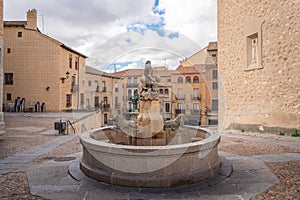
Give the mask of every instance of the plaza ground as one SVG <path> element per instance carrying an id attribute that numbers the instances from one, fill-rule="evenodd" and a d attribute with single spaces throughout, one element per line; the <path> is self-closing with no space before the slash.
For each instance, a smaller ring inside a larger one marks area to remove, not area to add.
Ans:
<path id="1" fill-rule="evenodd" d="M 300 193 L 300 138 L 284 136 L 278 134 L 241 132 L 237 130 L 229 130 L 222 133 L 221 142 L 219 146 L 220 156 L 227 167 L 232 167 L 232 174 L 228 177 L 221 179 L 215 178 L 202 183 L 167 189 L 151 189 L 116 187 L 94 181 L 84 176 L 78 168 L 82 150 L 77 134 L 59 135 L 53 130 L 54 123 L 62 119 L 73 120 L 84 116 L 84 114 L 62 113 L 5 113 L 6 132 L 4 140 L 0 142 L 0 199 L 299 199 Z"/>

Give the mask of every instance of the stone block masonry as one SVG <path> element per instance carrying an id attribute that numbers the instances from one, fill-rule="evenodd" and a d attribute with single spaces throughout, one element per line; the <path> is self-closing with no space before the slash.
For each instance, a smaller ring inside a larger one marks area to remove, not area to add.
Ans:
<path id="1" fill-rule="evenodd" d="M 264 0 L 246 1 L 226 0 L 218 0 L 218 37 L 219 59 L 219 101 L 220 105 L 219 114 L 219 128 L 222 129 L 228 128 L 232 123 L 248 125 L 255 124 L 268 127 L 280 127 L 292 129 L 300 129 L 300 75 L 299 24 L 299 16 L 300 4 L 298 0 L 285 1 L 279 0 L 270 1 Z"/>

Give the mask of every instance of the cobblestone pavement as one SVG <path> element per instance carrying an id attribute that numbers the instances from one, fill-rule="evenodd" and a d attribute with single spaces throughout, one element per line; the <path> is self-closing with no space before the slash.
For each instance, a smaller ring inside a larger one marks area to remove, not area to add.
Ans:
<path id="1" fill-rule="evenodd" d="M 222 133 L 222 138 L 219 148 L 224 166 L 228 166 L 233 168 L 231 176 L 225 179 L 214 178 L 201 183 L 169 189 L 152 189 L 115 187 L 94 181 L 83 175 L 79 169 L 79 159 L 81 155 L 82 148 L 77 134 L 70 135 L 44 134 L 53 128 L 53 123 L 59 119 L 65 117 L 73 118 L 72 114 L 64 115 L 60 113 L 27 114 L 5 113 L 6 127 L 6 139 L 0 142 L 0 199 L 118 199 L 245 199 L 299 199 L 300 193 L 300 138 L 282 137 L 273 134 L 251 133 L 242 133 L 238 131 L 227 131 Z"/>

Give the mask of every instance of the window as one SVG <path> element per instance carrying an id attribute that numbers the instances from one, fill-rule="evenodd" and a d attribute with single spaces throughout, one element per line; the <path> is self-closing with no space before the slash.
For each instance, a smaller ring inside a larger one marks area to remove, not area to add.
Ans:
<path id="1" fill-rule="evenodd" d="M 165 103 L 165 112 L 168 113 L 170 112 L 170 103 Z"/>
<path id="2" fill-rule="evenodd" d="M 261 69 L 263 68 L 262 63 L 262 36 L 261 38 L 262 32 L 262 25 L 264 22 L 264 20 L 256 18 L 252 18 L 249 22 L 250 23 L 246 24 L 244 32 L 245 36 L 245 44 L 246 44 L 244 53 L 245 57 L 244 57 L 246 68 L 246 70 Z"/>
<path id="3" fill-rule="evenodd" d="M 77 57 L 75 61 L 75 70 L 78 70 L 79 68 L 79 57 Z"/>
<path id="4" fill-rule="evenodd" d="M 214 79 L 218 79 L 218 71 L 217 70 L 213 70 L 212 73 L 213 80 Z"/>
<path id="5" fill-rule="evenodd" d="M 218 88 L 218 82 L 212 82 L 212 90 L 217 90 Z"/>
<path id="6" fill-rule="evenodd" d="M 88 86 L 91 86 L 92 85 L 91 81 L 88 81 Z"/>
<path id="7" fill-rule="evenodd" d="M 9 48 L 7 48 L 7 53 L 11 53 L 11 49 Z"/>
<path id="8" fill-rule="evenodd" d="M 214 99 L 213 98 L 211 107 L 212 111 L 218 111 L 218 99 Z"/>
<path id="9" fill-rule="evenodd" d="M 105 81 L 102 81 L 102 92 L 106 92 L 106 85 Z"/>
<path id="10" fill-rule="evenodd" d="M 72 78 L 71 82 L 72 86 L 74 86 L 76 82 L 76 76 L 72 76 Z"/>
<path id="11" fill-rule="evenodd" d="M 95 108 L 99 108 L 100 106 L 100 100 L 99 96 L 95 96 L 94 99 L 94 104 Z"/>
<path id="12" fill-rule="evenodd" d="M 197 76 L 196 75 L 193 79 L 194 84 L 195 83 L 199 83 L 199 77 Z"/>
<path id="13" fill-rule="evenodd" d="M 131 84 L 132 79 L 130 78 L 128 78 L 127 81 L 127 87 L 131 87 L 132 83 Z"/>
<path id="14" fill-rule="evenodd" d="M 13 73 L 5 73 L 5 85 L 13 85 Z"/>
<path id="15" fill-rule="evenodd" d="M 69 59 L 69 68 L 72 68 L 72 56 L 70 54 Z"/>
<path id="16" fill-rule="evenodd" d="M 169 90 L 167 89 L 165 89 L 165 94 L 169 95 L 167 94 L 169 94 Z"/>
<path id="17" fill-rule="evenodd" d="M 71 107 L 72 105 L 72 95 L 71 94 L 67 94 L 66 97 L 66 107 Z"/>
<path id="18" fill-rule="evenodd" d="M 103 101 L 104 105 L 107 105 L 108 103 L 108 97 L 104 97 Z"/>
<path id="19" fill-rule="evenodd" d="M 183 78 L 182 77 L 178 77 L 178 83 L 183 83 Z"/>
<path id="20" fill-rule="evenodd" d="M 119 109 L 119 102 L 117 101 L 119 101 L 117 96 L 116 98 L 115 96 L 115 109 Z"/>
<path id="21" fill-rule="evenodd" d="M 115 87 L 115 92 L 118 92 L 119 90 L 119 84 L 117 83 L 115 83 L 114 89 Z"/>
<path id="22" fill-rule="evenodd" d="M 105 113 L 103 117 L 104 121 L 104 124 L 107 124 L 108 122 L 108 115 Z"/>
<path id="23" fill-rule="evenodd" d="M 182 110 L 183 108 L 183 104 L 182 103 L 178 103 L 178 109 Z"/>
<path id="24" fill-rule="evenodd" d="M 80 105 L 84 105 L 84 93 L 81 93 L 80 96 Z"/>
<path id="25" fill-rule="evenodd" d="M 97 80 L 95 80 L 94 83 L 94 91 L 99 92 L 99 85 Z"/>
<path id="26" fill-rule="evenodd" d="M 198 88 L 194 88 L 193 91 L 193 98 L 198 98 L 199 96 L 199 89 Z"/>
<path id="27" fill-rule="evenodd" d="M 193 106 L 193 110 L 194 110 L 198 111 L 199 109 L 199 104 L 198 103 L 194 103 Z"/>
<path id="28" fill-rule="evenodd" d="M 212 54 L 212 57 L 216 57 L 216 54 Z"/>
<path id="29" fill-rule="evenodd" d="M 6 97 L 7 101 L 11 101 L 12 100 L 12 96 L 11 93 L 7 93 L 7 99 Z"/>
<path id="30" fill-rule="evenodd" d="M 134 87 L 138 87 L 138 81 L 136 76 L 134 79 Z"/>
<path id="31" fill-rule="evenodd" d="M 18 32 L 18 37 L 22 37 L 22 32 Z"/>
<path id="32" fill-rule="evenodd" d="M 188 75 L 186 78 L 186 82 L 185 80 L 186 83 L 191 83 L 191 79 Z"/>
<path id="33" fill-rule="evenodd" d="M 178 88 L 178 99 L 184 99 L 183 90 L 182 88 Z"/>
<path id="34" fill-rule="evenodd" d="M 160 94 L 163 94 L 164 92 L 163 88 L 162 90 L 161 88 L 159 91 Z"/>
<path id="35" fill-rule="evenodd" d="M 249 45 L 248 43 L 249 47 L 247 48 L 249 48 L 248 57 L 249 55 L 248 60 L 248 65 L 254 64 L 254 65 L 258 63 L 258 34 L 255 34 L 248 37 L 248 39 Z"/>
<path id="36" fill-rule="evenodd" d="M 129 101 L 132 95 L 132 90 L 130 88 L 128 91 L 128 99 Z"/>

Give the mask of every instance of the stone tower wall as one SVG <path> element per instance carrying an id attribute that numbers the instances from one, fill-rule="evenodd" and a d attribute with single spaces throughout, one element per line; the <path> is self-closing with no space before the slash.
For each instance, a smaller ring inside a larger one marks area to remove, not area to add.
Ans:
<path id="1" fill-rule="evenodd" d="M 261 127 L 280 127 L 292 129 L 296 128 L 300 130 L 300 52 L 299 48 L 300 42 L 299 28 L 300 6 L 299 0 L 291 0 L 287 1 L 281 0 L 218 0 L 218 32 L 219 100 L 219 129 L 229 128 L 231 124 L 257 125 Z M 257 39 L 255 45 L 251 44 L 255 38 Z"/>

